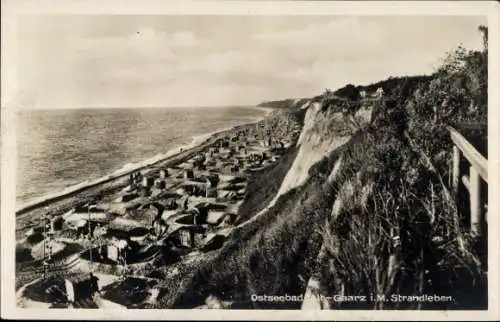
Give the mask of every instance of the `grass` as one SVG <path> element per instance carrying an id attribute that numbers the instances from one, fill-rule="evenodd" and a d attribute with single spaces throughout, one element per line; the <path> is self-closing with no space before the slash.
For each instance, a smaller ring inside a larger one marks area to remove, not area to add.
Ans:
<path id="1" fill-rule="evenodd" d="M 356 294 L 368 296 L 372 294 L 399 294 L 403 295 L 428 294 L 453 295 L 456 300 L 452 303 L 417 304 L 411 303 L 342 303 L 336 308 L 349 309 L 391 308 L 448 309 L 468 307 L 481 308 L 485 306 L 485 276 L 478 259 L 472 249 L 473 240 L 461 230 L 456 206 L 450 196 L 441 173 L 428 155 L 409 136 L 397 135 L 400 130 L 397 124 L 387 122 L 358 133 L 357 140 L 351 140 L 350 145 L 343 155 L 344 164 L 338 177 L 338 181 L 332 187 L 337 196 L 333 212 L 322 229 L 323 241 L 329 260 L 323 263 L 320 270 L 323 290 L 326 294 Z M 473 298 L 465 297 L 460 294 L 476 294 Z"/>

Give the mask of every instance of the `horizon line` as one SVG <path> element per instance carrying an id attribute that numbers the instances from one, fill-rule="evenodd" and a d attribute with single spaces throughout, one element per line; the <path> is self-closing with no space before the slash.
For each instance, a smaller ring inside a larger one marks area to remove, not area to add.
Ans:
<path id="1" fill-rule="evenodd" d="M 94 109 L 142 109 L 140 108 L 149 109 L 159 109 L 163 108 L 167 109 L 169 108 L 173 109 L 182 108 L 240 108 L 257 107 L 259 103 L 252 105 L 191 105 L 178 105 L 180 106 L 168 105 L 163 106 L 157 105 L 129 106 L 122 105 L 118 106 L 102 105 L 103 106 L 93 105 L 86 106 L 68 107 L 45 107 L 27 108 L 19 109 L 19 111 L 50 110 L 71 110 Z"/>

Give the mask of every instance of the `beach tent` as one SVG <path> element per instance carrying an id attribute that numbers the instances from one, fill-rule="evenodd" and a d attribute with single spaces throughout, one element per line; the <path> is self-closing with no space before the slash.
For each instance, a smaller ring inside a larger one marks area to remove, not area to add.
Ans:
<path id="1" fill-rule="evenodd" d="M 208 188 L 207 190 L 206 188 L 206 193 L 205 197 L 208 198 L 217 198 L 218 196 L 218 192 L 217 188 Z"/>
<path id="2" fill-rule="evenodd" d="M 50 223 L 52 232 L 53 231 L 56 231 L 61 230 L 63 226 L 64 220 L 62 217 L 63 216 L 57 216 L 53 218 L 52 218 Z"/>
<path id="3" fill-rule="evenodd" d="M 64 220 L 71 225 L 75 226 L 76 222 L 80 222 L 82 220 L 96 222 L 108 222 L 112 220 L 113 216 L 105 212 L 74 212 L 74 213 L 67 215 Z"/>
<path id="4" fill-rule="evenodd" d="M 194 171 L 191 169 L 185 169 L 184 172 L 184 179 L 194 179 Z"/>
<path id="5" fill-rule="evenodd" d="M 29 237 L 38 234 L 43 233 L 43 227 L 39 226 L 39 227 L 30 228 L 25 234 L 26 237 Z"/>
<path id="6" fill-rule="evenodd" d="M 190 248 L 201 246 L 204 239 L 206 230 L 204 227 L 196 225 L 185 225 L 183 226 L 179 226 L 172 231 L 169 235 L 168 239 L 176 241 L 179 245 L 183 247 Z"/>
<path id="7" fill-rule="evenodd" d="M 161 219 L 166 221 L 167 220 L 174 215 L 175 215 L 180 212 L 177 210 L 164 210 L 161 215 Z"/>
<path id="8" fill-rule="evenodd" d="M 108 259 L 113 261 L 117 263 L 126 263 L 127 259 L 127 251 L 130 247 L 128 241 L 124 239 L 112 239 L 108 245 L 107 246 L 107 255 Z"/>
<path id="9" fill-rule="evenodd" d="M 135 220 L 131 219 L 121 218 L 123 217 L 118 217 L 116 218 L 110 222 L 108 227 L 111 229 L 114 229 L 128 231 L 138 227 L 143 227 L 143 225 L 139 222 Z"/>
<path id="10" fill-rule="evenodd" d="M 384 91 L 382 87 L 381 87 L 377 88 L 377 89 L 372 97 L 381 97 L 384 93 Z"/>
<path id="11" fill-rule="evenodd" d="M 155 182 L 155 187 L 158 189 L 165 189 L 166 187 L 166 181 L 162 179 L 157 179 Z"/>
<path id="12" fill-rule="evenodd" d="M 213 188 L 217 186 L 220 180 L 219 176 L 216 174 L 210 174 L 206 176 L 206 182 L 207 188 Z"/>
<path id="13" fill-rule="evenodd" d="M 126 186 L 123 190 L 122 188 L 122 192 L 131 192 L 135 190 L 135 187 L 133 185 L 130 185 Z"/>
<path id="14" fill-rule="evenodd" d="M 218 234 L 209 234 L 205 239 L 203 242 L 202 250 L 204 251 L 208 251 L 217 249 L 223 246 L 224 243 L 226 239 L 226 236 Z"/>
<path id="15" fill-rule="evenodd" d="M 136 193 L 127 193 L 119 198 L 119 202 L 127 202 L 137 198 L 140 196 Z"/>
<path id="16" fill-rule="evenodd" d="M 206 221 L 207 223 L 215 225 L 218 224 L 227 213 L 223 211 L 211 211 L 207 213 Z"/>
<path id="17" fill-rule="evenodd" d="M 174 239 L 178 240 L 181 246 L 188 248 L 192 248 L 194 245 L 194 231 L 189 228 L 189 226 L 180 226 L 169 234 L 169 239 L 175 238 Z"/>
<path id="18" fill-rule="evenodd" d="M 52 240 L 49 241 L 45 240 L 47 241 L 42 241 L 34 246 L 31 251 L 31 253 L 32 257 L 36 260 L 43 260 L 44 258 L 48 256 L 49 250 L 52 256 L 57 254 L 64 250 L 66 248 L 66 244 L 58 241 Z"/>
<path id="19" fill-rule="evenodd" d="M 144 176 L 141 183 L 143 187 L 147 187 L 148 188 L 153 186 L 154 182 L 154 178 L 150 176 Z"/>
<path id="20" fill-rule="evenodd" d="M 78 229 L 78 228 L 82 228 L 86 226 L 87 224 L 87 220 L 83 219 L 79 219 L 79 220 L 70 221 L 69 224 L 70 227 Z"/>
<path id="21" fill-rule="evenodd" d="M 67 277 L 65 279 L 65 285 L 67 297 L 68 302 L 73 303 L 78 301 L 87 299 L 91 298 L 98 289 L 98 278 L 91 274 L 89 275 L 79 275 Z"/>
<path id="22" fill-rule="evenodd" d="M 160 179 L 164 179 L 168 177 L 169 175 L 169 171 L 166 169 L 161 169 L 159 172 Z"/>

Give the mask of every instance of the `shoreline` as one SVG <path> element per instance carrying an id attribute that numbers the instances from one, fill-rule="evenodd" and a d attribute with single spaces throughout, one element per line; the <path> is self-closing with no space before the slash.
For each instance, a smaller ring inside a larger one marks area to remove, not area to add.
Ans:
<path id="1" fill-rule="evenodd" d="M 108 183 L 128 175 L 133 172 L 145 169 L 159 163 L 166 162 L 172 162 L 177 157 L 182 157 L 182 154 L 190 154 L 194 152 L 193 150 L 201 147 L 206 144 L 208 144 L 222 135 L 242 127 L 258 123 L 265 119 L 275 110 L 271 108 L 265 108 L 255 107 L 265 111 L 265 115 L 254 120 L 242 123 L 203 134 L 193 136 L 191 142 L 186 144 L 181 144 L 173 148 L 162 154 L 159 154 L 145 160 L 133 163 L 128 163 L 108 174 L 95 179 L 86 180 L 81 182 L 41 196 L 34 198 L 23 203 L 16 207 L 15 213 L 17 217 L 38 208 L 50 206 L 50 202 L 55 202 L 65 198 L 70 197 L 81 192 L 99 185 Z"/>

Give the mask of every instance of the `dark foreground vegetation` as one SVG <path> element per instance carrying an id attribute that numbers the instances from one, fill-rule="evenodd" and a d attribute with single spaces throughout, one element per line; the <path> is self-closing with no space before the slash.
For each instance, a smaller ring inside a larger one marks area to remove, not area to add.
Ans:
<path id="1" fill-rule="evenodd" d="M 448 55 L 439 69 L 429 77 L 409 77 L 394 79 L 385 84 L 383 99 L 375 101 L 371 124 L 360 131 L 361 138 L 352 142 L 344 155 L 345 163 L 334 186 L 339 204 L 333 211 L 323 231 L 323 242 L 328 255 L 322 266 L 322 283 L 326 294 L 344 293 L 350 295 L 392 294 L 411 295 L 434 294 L 453 297 L 453 301 L 429 303 L 382 302 L 374 303 L 344 303 L 337 306 L 343 308 L 377 308 L 462 309 L 487 307 L 487 261 L 485 241 L 488 236 L 472 236 L 463 222 L 449 191 L 452 144 L 446 127 L 487 122 L 487 46 L 482 52 L 466 50 L 460 47 Z M 330 108 L 342 110 L 346 115 L 353 115 L 362 104 L 360 100 L 330 95 L 325 101 Z M 476 141 L 486 153 L 487 132 L 485 128 Z"/>

